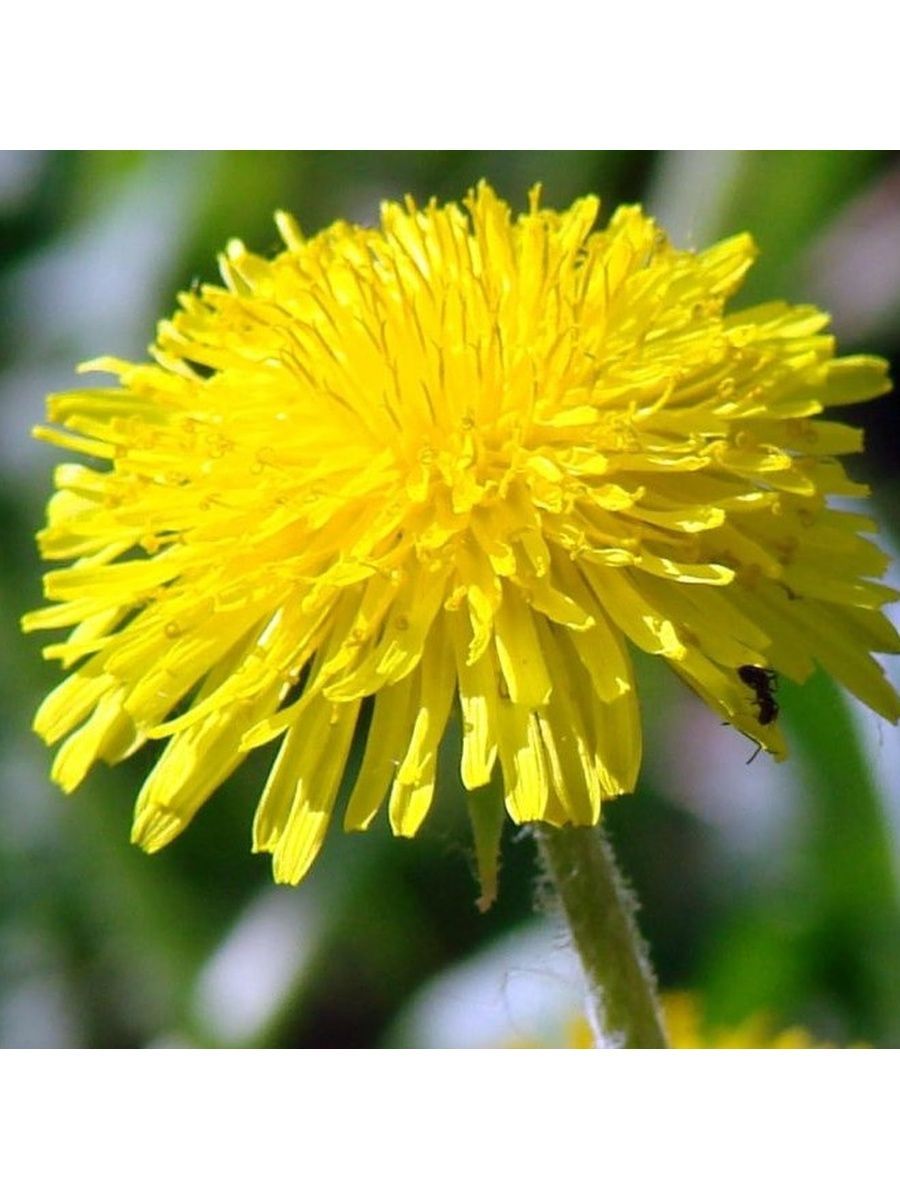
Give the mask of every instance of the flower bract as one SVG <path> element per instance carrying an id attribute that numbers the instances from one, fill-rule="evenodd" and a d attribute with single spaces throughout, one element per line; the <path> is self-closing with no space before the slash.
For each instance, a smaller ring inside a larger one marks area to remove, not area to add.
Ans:
<path id="1" fill-rule="evenodd" d="M 340 794 L 346 829 L 366 829 L 384 804 L 395 834 L 415 835 L 432 804 L 442 735 L 456 713 L 461 731 L 460 778 L 469 792 L 486 893 L 502 806 L 515 822 L 596 823 L 604 800 L 633 791 L 642 754 L 633 651 L 660 656 L 717 714 L 779 758 L 786 752 L 774 704 L 764 703 L 771 672 L 803 682 L 818 663 L 877 712 L 895 722 L 900 706 L 873 653 L 898 651 L 898 636 L 879 608 L 895 594 L 877 581 L 887 566 L 869 519 L 839 504 L 866 491 L 847 477 L 838 457 L 861 448 L 858 429 L 822 417 L 823 411 L 888 391 L 885 362 L 869 356 L 837 357 L 821 311 L 778 301 L 743 310 L 732 301 L 756 253 L 750 236 L 738 235 L 699 252 L 677 249 L 638 207 L 622 207 L 597 230 L 598 200 L 587 196 L 562 213 L 542 208 L 538 188 L 518 217 L 483 183 L 459 205 L 385 203 L 376 229 L 339 222 L 308 239 L 285 213 L 275 218 L 286 248 L 268 260 L 231 241 L 220 262 L 224 283 L 181 294 L 177 314 L 160 324 L 149 363 L 100 358 L 81 369 L 114 375 L 116 383 L 52 396 L 41 437 L 87 461 L 58 466 L 40 552 L 61 565 L 45 574 L 46 607 L 25 617 L 26 629 L 72 629 L 44 651 L 70 673 L 38 710 L 35 729 L 51 744 L 61 741 L 52 776 L 68 792 L 99 759 L 113 764 L 154 740 L 162 750 L 137 799 L 133 839 L 152 852 L 169 842 L 250 752 L 274 742 L 274 760 L 255 814 L 253 848 L 271 852 L 278 881 L 298 882 L 318 851 Z"/>

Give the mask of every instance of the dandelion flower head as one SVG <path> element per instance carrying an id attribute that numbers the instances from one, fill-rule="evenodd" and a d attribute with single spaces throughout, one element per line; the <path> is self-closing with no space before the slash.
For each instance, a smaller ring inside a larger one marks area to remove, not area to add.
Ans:
<path id="1" fill-rule="evenodd" d="M 860 448 L 860 432 L 819 414 L 888 391 L 885 363 L 869 356 L 837 357 L 824 313 L 778 301 L 743 310 L 730 303 L 756 253 L 750 236 L 738 235 L 700 252 L 678 250 L 638 207 L 622 207 L 597 231 L 598 200 L 587 196 L 562 213 L 542 208 L 538 187 L 518 217 L 483 183 L 460 204 L 384 204 L 377 229 L 339 222 L 308 240 L 287 214 L 275 218 L 286 248 L 269 261 L 232 240 L 220 262 L 224 283 L 181 294 L 176 316 L 160 324 L 150 363 L 101 358 L 81 369 L 116 375 L 118 384 L 52 396 L 42 438 L 94 462 L 59 465 L 40 547 L 45 558 L 68 563 L 45 574 L 46 607 L 25 617 L 26 629 L 73 629 L 44 652 L 71 672 L 41 706 L 34 725 L 48 743 L 60 742 L 52 777 L 69 792 L 98 760 L 115 764 L 152 739 L 164 745 L 137 798 L 133 838 L 151 852 L 171 841 L 251 750 L 274 742 L 278 749 L 254 817 L 253 848 L 272 853 L 276 880 L 299 882 L 319 849 L 340 792 L 346 829 L 366 829 L 385 802 L 394 833 L 413 836 L 433 803 L 439 747 L 452 712 L 460 713 L 462 784 L 478 799 L 496 771 L 506 811 L 515 822 L 596 823 L 604 799 L 633 791 L 641 757 L 641 723 L 632 665 L 633 650 L 659 656 L 722 717 L 779 758 L 786 746 L 754 683 L 772 670 L 801 682 L 820 664 L 880 715 L 896 722 L 900 704 L 872 653 L 898 651 L 898 636 L 879 608 L 895 594 L 876 581 L 887 565 L 868 518 L 829 505 L 828 498 L 862 495 L 837 458 Z M 491 818 L 476 820 L 476 840 L 495 837 L 503 816 L 500 799 Z M 355 777 L 347 765 L 354 738 L 361 749 Z"/>

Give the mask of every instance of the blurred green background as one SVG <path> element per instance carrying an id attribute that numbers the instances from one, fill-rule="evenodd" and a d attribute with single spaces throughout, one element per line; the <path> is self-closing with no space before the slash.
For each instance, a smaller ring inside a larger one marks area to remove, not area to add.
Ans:
<path id="1" fill-rule="evenodd" d="M 287 207 L 309 234 L 337 218 L 373 223 L 381 198 L 457 199 L 482 176 L 518 209 L 538 179 L 548 204 L 562 207 L 589 190 L 602 195 L 606 216 L 618 203 L 639 201 L 686 247 L 747 228 L 762 249 L 742 298 L 813 301 L 831 312 L 842 351 L 861 350 L 900 356 L 900 155 L 874 152 L 440 152 L 7 152 L 0 154 L 0 465 L 2 476 L 0 807 L 0 1045 L 9 1047 L 495 1045 L 524 1040 L 559 1044 L 580 997 L 577 973 L 538 887 L 533 843 L 527 833 L 506 830 L 499 902 L 484 916 L 477 912 L 471 840 L 450 742 L 443 755 L 441 797 L 415 841 L 392 840 L 384 827 L 350 837 L 334 828 L 310 877 L 298 890 L 274 887 L 267 857 L 249 854 L 251 817 L 268 763 L 259 755 L 226 785 L 173 846 L 152 859 L 128 845 L 131 807 L 153 749 L 112 770 L 98 767 L 76 796 L 67 799 L 48 782 L 51 754 L 29 731 L 32 713 L 59 673 L 40 658 L 40 639 L 19 634 L 19 616 L 42 601 L 34 532 L 42 523 L 56 452 L 29 439 L 47 392 L 75 386 L 74 364 L 100 354 L 140 358 L 178 290 L 215 277 L 215 255 L 232 235 L 264 254 L 278 249 L 272 211 Z M 622 864 L 642 900 L 641 922 L 664 988 L 693 991 L 714 1024 L 765 1011 L 833 1045 L 900 1046 L 900 742 L 898 732 L 852 702 L 823 677 L 781 690 L 782 719 L 794 751 L 787 765 L 774 764 L 717 721 L 657 663 L 639 663 L 647 749 L 639 794 L 610 804 L 607 819 Z M 884 544 L 895 553 L 900 537 L 900 414 L 893 396 L 839 415 L 867 428 L 868 453 L 849 463 L 852 476 L 871 483 Z"/>

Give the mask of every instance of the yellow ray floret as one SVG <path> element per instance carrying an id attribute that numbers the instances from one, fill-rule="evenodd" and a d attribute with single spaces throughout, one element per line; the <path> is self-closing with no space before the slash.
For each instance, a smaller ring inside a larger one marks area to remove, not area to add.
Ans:
<path id="1" fill-rule="evenodd" d="M 254 849 L 272 853 L 276 879 L 297 883 L 312 863 L 342 793 L 346 829 L 366 829 L 384 804 L 395 834 L 415 835 L 433 800 L 442 735 L 455 712 L 461 725 L 461 782 L 472 792 L 498 778 L 512 820 L 594 824 L 606 799 L 634 790 L 641 756 L 641 723 L 631 661 L 634 650 L 662 657 L 725 720 L 780 758 L 786 752 L 767 690 L 772 671 L 803 681 L 817 661 L 881 715 L 896 722 L 900 704 L 872 654 L 900 650 L 896 633 L 879 610 L 894 594 L 876 581 L 886 567 L 866 519 L 829 507 L 828 497 L 861 495 L 835 456 L 860 449 L 857 431 L 822 417 L 824 410 L 888 391 L 885 363 L 863 355 L 838 359 L 821 312 L 777 302 L 742 310 L 730 303 L 756 253 L 746 234 L 697 253 L 678 250 L 638 207 L 619 208 L 605 229 L 593 230 L 600 204 L 589 196 L 561 214 L 541 208 L 538 188 L 518 218 L 482 183 L 459 205 L 385 204 L 375 230 L 339 223 L 308 240 L 285 213 L 275 218 L 287 248 L 269 261 L 230 241 L 220 262 L 224 283 L 180 295 L 177 314 L 160 324 L 149 364 L 101 358 L 84 368 L 115 375 L 118 384 L 52 396 L 41 438 L 94 461 L 60 466 L 39 548 L 59 566 L 44 577 L 49 606 L 24 618 L 25 629 L 71 629 L 44 653 L 72 672 L 39 708 L 34 727 L 50 743 L 62 741 L 52 774 L 69 791 L 97 761 L 118 762 L 151 739 L 166 743 L 138 798 L 133 838 L 150 851 L 167 844 L 254 748 L 272 742 L 278 751 L 254 819 Z M 500 825 L 479 799 L 479 863 L 493 890 L 489 842 Z"/>

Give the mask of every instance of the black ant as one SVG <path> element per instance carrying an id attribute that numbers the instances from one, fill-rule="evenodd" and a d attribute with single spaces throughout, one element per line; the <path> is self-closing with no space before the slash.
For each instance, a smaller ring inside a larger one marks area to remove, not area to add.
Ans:
<path id="1" fill-rule="evenodd" d="M 779 713 L 779 705 L 774 695 L 778 682 L 778 676 L 774 670 L 747 664 L 739 667 L 737 672 L 739 677 L 754 693 L 758 719 L 760 726 L 768 726 L 775 721 Z M 762 747 L 761 742 L 748 762 L 752 762 Z"/>
<path id="2" fill-rule="evenodd" d="M 754 691 L 760 726 L 767 726 L 775 721 L 779 713 L 779 706 L 773 694 L 777 688 L 778 676 L 774 670 L 753 665 L 744 665 L 738 668 L 738 677 Z"/>

